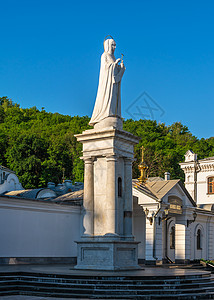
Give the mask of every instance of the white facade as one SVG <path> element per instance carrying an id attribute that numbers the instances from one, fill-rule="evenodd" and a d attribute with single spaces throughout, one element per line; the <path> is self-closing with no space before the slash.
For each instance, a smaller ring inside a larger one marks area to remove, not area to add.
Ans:
<path id="1" fill-rule="evenodd" d="M 201 204 L 214 204 L 214 192 L 209 194 L 208 185 L 208 179 L 214 176 L 214 157 L 210 157 L 205 159 L 197 160 L 197 155 L 191 151 L 189 149 L 185 155 L 185 163 L 179 163 L 185 174 L 185 186 L 188 191 L 198 205 Z"/>
<path id="2" fill-rule="evenodd" d="M 14 172 L 9 169 L 2 166 L 0 166 L 0 194 L 1 194 L 7 191 L 9 192 L 10 191 L 19 190 L 23 190 L 23 188 L 18 178 Z"/>
<path id="3" fill-rule="evenodd" d="M 203 209 L 198 207 L 189 194 L 183 185 L 179 180 L 163 180 L 158 178 L 141 185 L 135 181 L 133 183 L 134 209 L 134 233 L 136 240 L 140 241 L 139 250 L 139 259 L 148 263 L 158 263 L 166 261 L 177 262 L 186 262 L 201 259 L 214 259 L 214 243 L 213 239 L 214 231 L 214 211 L 212 211 L 213 206 L 209 205 L 203 206 Z M 174 234 L 173 240 L 171 239 Z"/>
<path id="4" fill-rule="evenodd" d="M 190 247 L 188 246 L 189 238 L 189 231 L 187 228 L 187 219 L 192 217 L 192 210 L 194 203 L 186 192 L 179 180 L 169 180 L 163 181 L 157 180 L 157 188 L 152 187 L 152 184 L 146 183 L 143 187 L 138 185 L 133 184 L 133 193 L 135 206 L 134 209 L 138 208 L 139 211 L 141 207 L 141 217 L 144 221 L 145 235 L 140 231 L 136 223 L 134 229 L 138 228 L 134 232 L 136 239 L 142 243 L 139 246 L 139 259 L 149 262 L 159 262 L 167 258 L 173 261 L 184 261 L 190 259 Z M 170 233 L 173 226 L 175 229 L 175 244 L 174 249 L 170 249 Z M 174 203 L 181 203 L 182 214 L 179 209 L 173 211 Z M 162 194 L 158 196 L 157 189 L 166 190 Z M 167 216 L 165 211 L 168 207 L 169 212 Z M 134 217 L 134 223 L 137 221 Z M 142 248 L 146 249 L 143 252 Z"/>

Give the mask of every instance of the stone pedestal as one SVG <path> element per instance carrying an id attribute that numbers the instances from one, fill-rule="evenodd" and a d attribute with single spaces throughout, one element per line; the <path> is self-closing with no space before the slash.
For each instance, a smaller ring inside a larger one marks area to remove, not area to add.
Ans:
<path id="1" fill-rule="evenodd" d="M 78 251 L 78 260 L 76 268 L 81 269 L 100 269 L 105 270 L 128 269 L 134 269 L 138 268 L 137 261 L 137 245 L 132 234 L 132 213 L 133 209 L 132 200 L 132 164 L 134 152 L 134 146 L 140 139 L 127 132 L 122 130 L 121 126 L 115 127 L 111 124 L 116 124 L 122 120 L 115 120 L 112 118 L 110 123 L 104 123 L 110 127 L 101 128 L 98 126 L 93 129 L 85 131 L 75 137 L 83 144 L 83 158 L 85 165 L 84 185 L 83 220 L 84 232 L 81 240 L 77 241 Z"/>
<path id="2" fill-rule="evenodd" d="M 137 248 L 138 242 L 129 241 L 124 241 L 104 239 L 100 240 L 95 238 L 95 240 L 86 239 L 82 241 L 77 243 L 78 244 L 77 269 L 105 270 L 116 270 L 139 269 L 138 262 L 138 255 Z"/>

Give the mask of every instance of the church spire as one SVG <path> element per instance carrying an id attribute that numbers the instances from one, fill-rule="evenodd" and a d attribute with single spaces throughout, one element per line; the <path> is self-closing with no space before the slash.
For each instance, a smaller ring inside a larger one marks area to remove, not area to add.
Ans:
<path id="1" fill-rule="evenodd" d="M 138 166 L 138 168 L 141 174 L 139 178 L 138 179 L 139 183 L 142 184 L 140 183 L 145 183 L 147 179 L 146 175 L 146 171 L 148 168 L 149 167 L 145 164 L 144 159 L 144 153 L 145 149 L 142 145 L 142 157 L 141 162 Z"/>

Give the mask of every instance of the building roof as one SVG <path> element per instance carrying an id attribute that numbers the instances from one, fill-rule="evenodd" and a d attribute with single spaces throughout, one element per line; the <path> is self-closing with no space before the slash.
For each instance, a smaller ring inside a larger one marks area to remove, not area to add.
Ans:
<path id="1" fill-rule="evenodd" d="M 198 160 L 199 162 L 203 161 L 201 162 L 209 160 L 214 160 L 214 156 L 210 157 Z"/>
<path id="2" fill-rule="evenodd" d="M 214 212 L 214 204 L 198 204 L 197 207 L 201 209 L 210 211 Z"/>
<path id="3" fill-rule="evenodd" d="M 53 191 L 49 189 L 39 188 L 37 189 L 19 190 L 18 190 L 7 192 L 3 195 L 10 196 L 17 196 L 21 198 L 30 199 L 45 198 L 56 197 L 56 193 Z"/>
<path id="4" fill-rule="evenodd" d="M 152 196 L 151 197 L 156 200 L 161 200 L 177 183 L 181 180 L 160 180 L 160 177 L 153 177 L 152 180 L 148 179 L 145 183 L 140 184 L 137 179 L 134 179 L 133 182 L 133 187 L 137 189 L 142 192 L 148 196 Z"/>
<path id="5" fill-rule="evenodd" d="M 156 181 L 147 181 L 145 184 L 152 192 L 158 199 L 162 199 L 175 185 L 181 180 L 165 180 L 161 181 L 160 180 Z"/>
<path id="6" fill-rule="evenodd" d="M 136 179 L 135 178 L 132 182 L 134 188 L 141 192 L 157 201 L 161 201 L 161 200 L 175 185 L 179 185 L 180 189 L 181 188 L 188 198 L 193 206 L 196 207 L 196 203 L 195 202 L 190 195 L 183 184 L 179 179 L 177 180 L 159 180 L 160 177 L 157 177 L 157 181 L 153 180 L 152 181 L 148 180 L 144 183 L 140 184 L 138 180 Z"/>
<path id="7" fill-rule="evenodd" d="M 61 195 L 53 200 L 55 203 L 68 204 L 81 205 L 83 201 L 83 190 L 84 189 L 76 191 L 67 193 L 68 194 Z"/>
<path id="8" fill-rule="evenodd" d="M 152 193 L 152 191 L 144 184 L 139 182 L 138 179 L 133 179 L 132 182 L 132 187 L 139 191 L 140 192 L 141 192 L 149 197 L 150 197 L 157 201 L 159 200 L 156 196 L 156 195 Z"/>
<path id="9" fill-rule="evenodd" d="M 15 173 L 15 172 L 6 167 L 5 167 L 1 165 L 0 166 L 0 170 L 2 170 L 8 172 L 16 174 Z"/>
<path id="10" fill-rule="evenodd" d="M 159 177 L 150 177 L 147 179 L 149 182 L 154 181 L 165 181 L 163 178 Z"/>
<path id="11" fill-rule="evenodd" d="M 29 201 L 29 200 L 34 201 L 50 203 L 63 205 L 80 206 L 82 205 L 83 199 L 83 190 L 76 191 L 74 192 L 70 192 L 66 194 L 56 197 L 56 196 L 55 192 L 51 190 L 52 193 L 55 194 L 55 197 L 44 197 L 38 198 L 37 195 L 41 192 L 45 191 L 46 190 L 51 191 L 48 189 L 44 189 L 40 188 L 42 189 L 27 190 L 23 190 L 7 192 L 7 193 L 0 195 L 0 199 L 2 197 L 6 197 L 11 199 L 18 200 L 17 199 Z"/>

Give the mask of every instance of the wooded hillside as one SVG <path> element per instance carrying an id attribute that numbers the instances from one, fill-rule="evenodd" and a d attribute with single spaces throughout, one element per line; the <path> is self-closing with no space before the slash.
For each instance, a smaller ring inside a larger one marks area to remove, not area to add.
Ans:
<path id="1" fill-rule="evenodd" d="M 45 187 L 48 181 L 52 181 L 58 183 L 62 181 L 63 173 L 65 178 L 75 181 L 83 181 L 83 162 L 79 158 L 81 155 L 82 145 L 76 141 L 74 135 L 80 133 L 84 130 L 90 128 L 88 124 L 90 118 L 86 116 L 81 117 L 75 116 L 62 115 L 57 113 L 49 113 L 42 109 L 41 111 L 34 107 L 24 109 L 6 97 L 0 97 L 0 164 L 7 167 L 16 172 L 17 176 L 25 188 Z M 184 160 L 184 155 L 187 150 L 190 149 L 197 153 L 199 158 L 214 156 L 214 138 L 204 139 L 198 139 L 190 133 L 187 127 L 177 122 L 168 127 L 163 123 L 157 124 L 157 121 L 147 120 L 142 120 L 136 121 L 129 119 L 124 122 L 124 130 L 128 131 L 140 137 L 141 141 L 135 148 L 135 155 L 136 161 L 134 162 L 133 173 L 134 178 L 139 176 L 137 166 L 140 161 L 140 151 L 142 144 L 145 148 L 145 160 L 148 166 L 148 176 L 163 176 L 165 171 L 171 172 L 172 178 L 179 178 L 184 179 L 184 175 L 179 166 L 178 163 Z"/>

